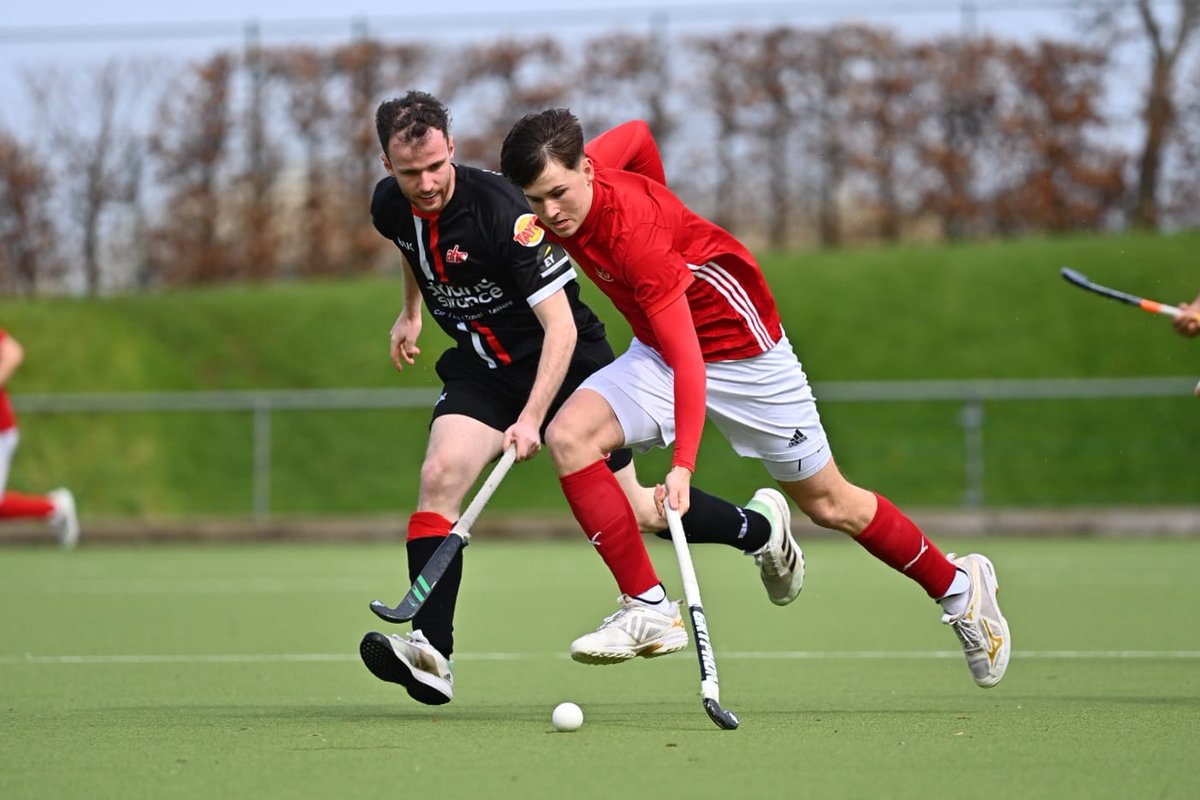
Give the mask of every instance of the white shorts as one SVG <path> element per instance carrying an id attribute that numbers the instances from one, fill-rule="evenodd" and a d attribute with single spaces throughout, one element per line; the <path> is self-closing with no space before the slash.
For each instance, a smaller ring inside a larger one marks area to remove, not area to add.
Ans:
<path id="1" fill-rule="evenodd" d="M 18 429 L 14 427 L 0 433 L 0 498 L 5 493 L 12 460 L 19 442 Z"/>
<path id="2" fill-rule="evenodd" d="M 707 416 L 740 456 L 758 458 L 777 481 L 796 481 L 810 477 L 828 463 L 831 453 L 808 380 L 786 336 L 770 351 L 750 358 L 707 364 Z M 675 439 L 673 372 L 657 352 L 635 338 L 627 351 L 611 363 L 588 377 L 579 387 L 594 390 L 607 400 L 623 429 L 626 445 L 641 451 L 670 445 Z"/>

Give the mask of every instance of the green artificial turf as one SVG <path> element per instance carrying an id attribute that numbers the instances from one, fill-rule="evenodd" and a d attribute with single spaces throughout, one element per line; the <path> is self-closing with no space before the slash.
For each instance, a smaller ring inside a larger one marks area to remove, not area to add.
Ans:
<path id="1" fill-rule="evenodd" d="M 8 798 L 329 798 L 892 797 L 1183 798 L 1200 795 L 1200 635 L 1192 619 L 1200 601 L 1200 541 L 1188 539 L 984 539 L 939 542 L 946 549 L 985 551 L 997 568 L 1016 647 L 1008 675 L 996 689 L 980 690 L 972 683 L 954 639 L 920 589 L 844 540 L 805 542 L 809 581 L 795 605 L 780 609 L 767 603 L 750 560 L 717 546 L 693 548 L 721 676 L 722 702 L 743 720 L 737 732 L 718 731 L 701 709 L 694 652 L 609 667 L 586 667 L 565 658 L 567 644 L 614 610 L 616 589 L 584 540 L 541 543 L 477 539 L 468 550 L 458 618 L 455 701 L 439 708 L 415 705 L 400 687 L 378 681 L 358 662 L 357 642 L 370 629 L 405 630 L 380 623 L 366 607 L 372 597 L 395 603 L 406 587 L 402 544 L 89 547 L 66 553 L 47 547 L 8 547 L 0 556 L 0 709 L 0 796 Z M 555 703 L 577 701 L 587 718 L 577 733 L 555 733 L 548 720 Z M 650 550 L 671 593 L 681 593 L 670 544 L 651 539 Z"/>

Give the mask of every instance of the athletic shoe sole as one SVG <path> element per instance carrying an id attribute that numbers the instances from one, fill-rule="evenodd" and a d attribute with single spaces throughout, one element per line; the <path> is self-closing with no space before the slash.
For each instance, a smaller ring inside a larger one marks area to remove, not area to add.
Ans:
<path id="1" fill-rule="evenodd" d="M 360 655 L 363 662 L 372 674 L 381 680 L 403 685 L 412 699 L 427 705 L 439 705 L 448 703 L 451 699 L 439 691 L 419 681 L 415 676 L 411 667 L 396 655 L 387 637 L 377 632 L 371 632 L 365 635 L 360 645 Z"/>
<path id="2" fill-rule="evenodd" d="M 580 651 L 571 653 L 571 658 L 576 662 L 592 665 L 606 665 L 626 662 L 636 657 L 649 658 L 654 658 L 680 651 L 686 648 L 688 641 L 686 632 L 682 632 L 682 636 L 677 636 L 653 643 L 638 650 L 592 652 Z"/>

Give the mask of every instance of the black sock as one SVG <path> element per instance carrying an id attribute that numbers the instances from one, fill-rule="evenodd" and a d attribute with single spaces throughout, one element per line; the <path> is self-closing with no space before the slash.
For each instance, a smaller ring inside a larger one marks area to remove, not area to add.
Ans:
<path id="1" fill-rule="evenodd" d="M 693 486 L 690 490 L 690 503 L 688 512 L 681 519 L 687 541 L 691 543 L 718 543 L 725 544 L 746 552 L 754 551 L 765 545 L 770 535 L 770 524 L 764 516 L 752 510 L 746 509 L 704 492 Z M 670 539 L 669 530 L 655 532 L 659 538 Z"/>
<path id="2" fill-rule="evenodd" d="M 430 643 L 448 659 L 453 651 L 453 619 L 462 573 L 463 557 L 461 549 L 448 566 L 443 576 L 437 583 L 412 621 L 413 630 L 421 630 Z M 445 537 L 432 536 L 407 540 L 409 580 L 413 582 L 439 546 L 445 541 Z"/>

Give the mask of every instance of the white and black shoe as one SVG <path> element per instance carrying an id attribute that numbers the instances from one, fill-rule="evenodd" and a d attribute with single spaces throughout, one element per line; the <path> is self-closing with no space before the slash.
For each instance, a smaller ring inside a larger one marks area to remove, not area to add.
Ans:
<path id="1" fill-rule="evenodd" d="M 761 514 L 770 522 L 770 535 L 766 544 L 760 549 L 746 554 L 753 557 L 760 570 L 760 577 L 771 602 L 781 606 L 789 604 L 797 597 L 803 586 L 805 574 L 805 564 L 802 551 L 792 535 L 790 507 L 786 498 L 778 491 L 769 487 L 758 490 L 745 507 Z"/>
<path id="2" fill-rule="evenodd" d="M 398 634 L 386 635 L 376 632 L 367 633 L 360 644 L 360 655 L 365 665 L 378 679 L 403 685 L 412 698 L 425 705 L 442 705 L 453 699 L 453 677 L 449 661 L 429 643 L 421 631 L 415 630 L 406 637 Z"/>

